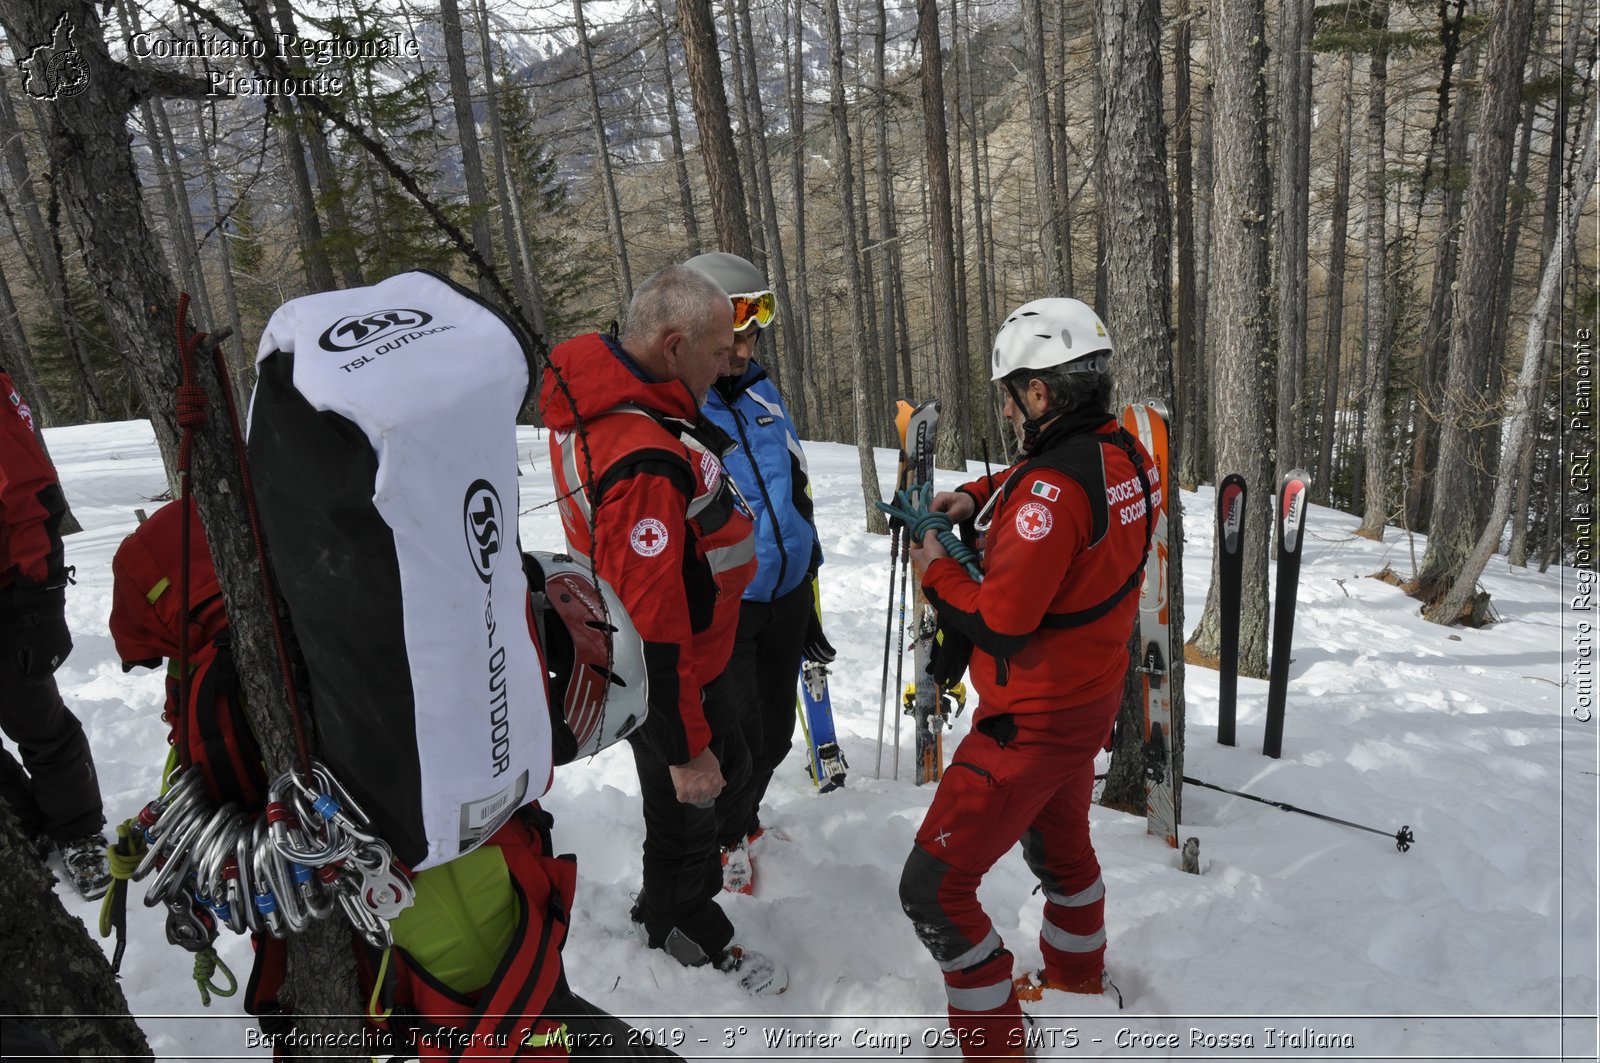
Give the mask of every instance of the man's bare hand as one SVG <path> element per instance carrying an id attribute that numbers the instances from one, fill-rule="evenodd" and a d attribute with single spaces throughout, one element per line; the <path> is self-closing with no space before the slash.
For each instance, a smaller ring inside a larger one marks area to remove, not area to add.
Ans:
<path id="1" fill-rule="evenodd" d="M 933 496 L 929 507 L 931 511 L 947 513 L 954 522 L 963 521 L 973 516 L 976 507 L 972 496 L 962 491 L 941 492 Z"/>
<path id="2" fill-rule="evenodd" d="M 683 765 L 669 765 L 669 772 L 675 787 L 677 799 L 682 803 L 697 805 L 712 801 L 721 793 L 726 783 L 716 756 L 708 747 Z"/>
<path id="3" fill-rule="evenodd" d="M 932 560 L 949 555 L 937 538 L 937 532 L 930 530 L 925 535 L 922 542 L 914 544 L 909 547 L 909 555 L 913 566 L 919 577 L 924 573 Z"/>

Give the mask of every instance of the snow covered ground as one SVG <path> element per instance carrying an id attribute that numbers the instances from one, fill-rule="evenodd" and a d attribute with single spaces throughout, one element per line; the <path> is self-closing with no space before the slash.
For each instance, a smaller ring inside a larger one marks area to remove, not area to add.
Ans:
<path id="1" fill-rule="evenodd" d="M 1596 615 L 1572 607 L 1573 571 L 1513 572 L 1498 557 L 1483 577 L 1502 622 L 1480 632 L 1433 627 L 1398 589 L 1367 576 L 1387 565 L 1408 572 L 1411 546 L 1402 532 L 1380 545 L 1353 536 L 1357 518 L 1313 506 L 1308 521 L 1282 760 L 1261 756 L 1266 682 L 1241 679 L 1237 748 L 1215 743 L 1217 674 L 1188 669 L 1188 775 L 1394 832 L 1409 824 L 1417 844 L 1402 855 L 1390 839 L 1187 786 L 1181 835 L 1200 839 L 1201 876 L 1180 873 L 1175 853 L 1145 835 L 1143 819 L 1095 807 L 1092 827 L 1107 885 L 1108 961 L 1127 1008 L 1089 1000 L 1074 1015 L 1038 1014 L 1041 1058 L 1596 1059 L 1597 723 L 1576 721 L 1575 634 Z M 775 778 L 762 818 L 777 837 L 759 849 L 756 895 L 725 898 L 740 941 L 788 963 L 792 987 L 781 997 L 749 998 L 717 972 L 685 969 L 634 938 L 626 915 L 637 880 L 642 827 L 631 760 L 621 748 L 561 770 L 545 804 L 557 815 L 556 843 L 579 856 L 579 902 L 565 956 L 575 989 L 695 1058 L 943 1059 L 944 997 L 939 975 L 897 907 L 899 870 L 932 792 L 909 782 L 910 734 L 902 728 L 899 780 L 886 742 L 881 779 L 875 772 L 888 571 L 886 539 L 863 533 L 857 453 L 837 444 L 808 446 L 827 561 L 823 577 L 828 634 L 841 653 L 831 681 L 834 712 L 851 771 L 846 789 L 818 797 L 794 754 Z M 130 423 L 51 429 L 48 440 L 83 531 L 67 541 L 79 578 L 67 604 L 77 648 L 58 676 L 66 698 L 90 731 L 110 817 L 126 819 L 155 794 L 165 748 L 159 675 L 121 673 L 108 632 L 112 552 L 165 483 L 148 424 Z M 164 942 L 162 913 L 133 902 L 122 984 L 160 1059 L 266 1058 L 235 998 L 200 1008 L 186 954 Z M 1016 850 L 990 873 L 980 896 L 1021 966 L 1037 965 L 1041 901 Z M 560 549 L 545 442 L 524 429 L 521 538 L 526 549 Z M 1212 490 L 1183 495 L 1186 615 L 1192 627 L 1203 605 L 1213 540 Z M 249 946 L 225 934 L 218 947 L 241 980 L 249 969 Z M 69 909 L 93 926 L 97 906 L 64 897 Z M 895 459 L 885 450 L 877 463 L 887 485 Z M 947 755 L 969 724 L 962 717 L 946 740 Z"/>

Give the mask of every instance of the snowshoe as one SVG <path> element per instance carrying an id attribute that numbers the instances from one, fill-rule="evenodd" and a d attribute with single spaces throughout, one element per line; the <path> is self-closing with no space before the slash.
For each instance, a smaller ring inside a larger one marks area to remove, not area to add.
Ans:
<path id="1" fill-rule="evenodd" d="M 83 899 L 92 900 L 103 896 L 110 886 L 111 878 L 107 860 L 107 847 L 104 837 L 93 833 L 62 844 L 60 848 L 63 865 L 68 881 Z"/>
<path id="2" fill-rule="evenodd" d="M 786 991 L 788 984 L 788 972 L 784 966 L 765 954 L 745 949 L 736 944 L 729 947 L 716 962 L 715 966 L 719 971 L 737 975 L 740 988 L 753 995 L 777 995 Z"/>
<path id="3" fill-rule="evenodd" d="M 724 891 L 753 895 L 755 871 L 748 841 L 741 841 L 738 845 L 721 849 L 721 857 Z"/>
<path id="4" fill-rule="evenodd" d="M 1046 989 L 1086 996 L 1102 996 L 1108 999 L 1114 999 L 1119 1010 L 1123 1008 L 1122 994 L 1107 972 L 1102 970 L 1099 974 L 1075 981 L 1060 981 L 1049 978 L 1042 970 L 1024 973 L 1014 979 L 1014 988 L 1019 1001 L 1037 1002 L 1043 999 Z"/>

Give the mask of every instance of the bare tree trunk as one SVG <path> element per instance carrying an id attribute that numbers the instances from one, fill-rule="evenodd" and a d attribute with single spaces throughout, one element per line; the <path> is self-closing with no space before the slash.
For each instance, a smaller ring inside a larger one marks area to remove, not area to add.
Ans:
<path id="1" fill-rule="evenodd" d="M 1276 480 L 1304 463 L 1304 455 L 1300 452 L 1301 424 L 1305 417 L 1307 342 L 1307 290 L 1312 76 L 1312 0 L 1283 0 L 1279 25 L 1278 87 L 1277 262 L 1278 329 L 1277 442 Z"/>
<path id="2" fill-rule="evenodd" d="M 324 234 L 316 206 L 316 196 L 306 162 L 306 149 L 299 131 L 300 105 L 291 97 L 276 99 L 275 104 L 283 112 L 287 120 L 275 123 L 280 143 L 280 152 L 287 166 L 294 192 L 294 209 L 300 242 L 301 256 L 307 283 L 312 291 L 327 291 L 337 287 L 332 267 L 323 243 Z M 251 25 L 251 33 L 258 40 L 272 40 L 273 28 L 262 0 L 240 0 Z"/>
<path id="3" fill-rule="evenodd" d="M 494 252 L 490 208 L 469 76 L 466 63 L 463 28 L 458 0 L 439 0 L 441 28 L 444 40 L 451 98 L 469 210 L 473 242 L 486 261 L 494 261 Z M 599 153 L 605 157 L 604 134 L 598 119 L 598 96 L 594 88 L 592 62 L 582 21 L 581 0 L 574 0 L 592 101 L 596 110 L 597 135 L 600 139 Z M 479 294 L 487 299 L 491 297 L 492 287 L 486 277 L 479 276 L 477 285 Z M 625 282 L 627 277 L 626 251 L 619 239 L 619 249 Z M 615 194 L 607 173 L 608 191 Z"/>
<path id="4" fill-rule="evenodd" d="M 1214 97 L 1212 85 L 1208 83 L 1200 96 L 1201 126 L 1196 155 L 1195 177 L 1196 201 L 1195 236 L 1195 317 L 1197 363 L 1196 388 L 1204 407 L 1206 431 L 1197 435 L 1197 480 L 1220 480 L 1216 473 L 1213 442 L 1216 436 L 1216 413 L 1209 325 L 1211 266 L 1214 169 L 1213 165 Z"/>
<path id="5" fill-rule="evenodd" d="M 1057 208 L 1057 181 L 1055 173 L 1044 54 L 1045 34 L 1041 0 L 1022 0 L 1022 37 L 1025 80 L 1027 88 L 1029 121 L 1032 137 L 1033 163 L 1039 222 L 1037 245 L 1044 268 L 1044 284 L 1039 296 L 1061 295 L 1065 293 Z"/>
<path id="6" fill-rule="evenodd" d="M 850 306 L 849 330 L 855 380 L 865 380 L 866 344 L 859 235 L 857 231 L 851 137 L 846 103 L 839 0 L 826 0 L 827 27 L 832 80 L 830 109 L 834 131 L 837 160 L 835 169 L 844 229 L 844 255 Z M 855 440 L 860 464 L 866 531 L 884 535 L 888 530 L 887 520 L 875 504 L 883 497 L 877 474 L 871 427 L 871 397 L 866 388 L 854 388 Z"/>
<path id="7" fill-rule="evenodd" d="M 989 206 L 984 190 L 980 160 L 987 152 L 987 137 L 980 137 L 979 125 L 982 120 L 982 110 L 977 94 L 977 86 L 972 74 L 972 40 L 971 36 L 972 0 L 966 0 L 964 5 L 968 29 L 965 43 L 962 49 L 962 67 L 967 85 L 970 178 L 978 275 L 978 294 L 980 341 L 976 349 L 987 350 L 997 332 L 993 310 L 994 290 L 992 241 L 988 238 L 989 226 Z M 987 442 L 998 442 L 1004 451 L 1003 431 L 994 403 L 986 401 L 983 405 L 985 430 L 984 437 Z M 1069 249 L 1071 241 L 1063 241 Z"/>
<path id="8" fill-rule="evenodd" d="M 761 205 L 761 216 L 767 250 L 767 278 L 775 290 L 780 316 L 778 322 L 783 348 L 781 379 L 786 389 L 797 387 L 802 375 L 803 322 L 798 318 L 792 295 L 782 239 L 782 232 L 772 180 L 770 155 L 766 137 L 766 117 L 754 58 L 757 54 L 754 44 L 748 0 L 738 0 L 745 54 L 751 58 L 747 93 L 752 121 L 751 138 L 755 148 L 754 164 Z M 774 351 L 770 359 L 777 361 L 778 352 Z"/>
<path id="9" fill-rule="evenodd" d="M 1467 167 L 1468 123 L 1473 107 L 1472 75 L 1479 49 L 1471 46 L 1463 52 L 1464 85 L 1455 104 L 1446 133 L 1443 200 L 1436 245 L 1429 314 L 1422 338 L 1416 395 L 1411 470 L 1406 503 L 1408 527 L 1421 530 L 1429 526 L 1426 488 L 1437 447 L 1436 423 L 1442 403 L 1450 319 L 1453 311 L 1464 187 L 1458 177 Z"/>
<path id="10" fill-rule="evenodd" d="M 720 249 L 750 259 L 754 254 L 750 224 L 729 117 L 710 0 L 677 0 L 677 12 L 698 129 L 700 149 L 705 167 L 711 207 Z"/>
<path id="11" fill-rule="evenodd" d="M 1549 262 L 1561 223 L 1560 212 L 1564 198 L 1562 190 L 1564 147 L 1571 117 L 1564 96 L 1557 101 L 1549 142 L 1541 242 L 1541 261 Z M 1528 562 L 1528 538 L 1532 474 L 1537 446 L 1531 446 L 1524 451 L 1518 473 L 1518 492 L 1511 511 L 1512 531 L 1509 557 L 1513 565 L 1524 568 Z M 1576 71 L 1579 45 L 1586 42 L 1593 49 L 1593 36 L 1584 32 L 1587 5 L 1585 0 L 1575 0 L 1565 33 L 1561 69 L 1565 71 Z M 1540 388 L 1534 403 L 1536 421 L 1542 415 L 1549 378 L 1548 369 L 1552 359 L 1552 349 L 1547 345 L 1540 348 L 1544 362 L 1539 375 Z M 1566 411 L 1558 411 L 1559 418 Z"/>
<path id="12" fill-rule="evenodd" d="M 1200 439 L 1209 429 L 1204 413 L 1201 365 L 1197 346 L 1193 125 L 1191 75 L 1192 23 L 1189 0 L 1178 0 L 1174 49 L 1174 111 L 1175 209 L 1177 292 L 1176 356 L 1179 397 L 1174 409 L 1178 461 L 1171 463 L 1183 488 L 1193 490 L 1200 481 Z"/>
<path id="13" fill-rule="evenodd" d="M 869 256 L 876 253 L 880 262 L 884 263 L 881 310 L 878 320 L 879 334 L 879 357 L 888 363 L 890 383 L 890 401 L 902 394 L 910 394 L 913 385 L 909 376 L 902 377 L 896 356 L 896 286 L 891 276 L 898 235 L 890 169 L 887 115 L 886 60 L 887 21 L 885 0 L 875 0 L 874 13 L 872 97 L 874 101 L 878 229 L 876 245 L 868 250 Z"/>
<path id="14" fill-rule="evenodd" d="M 82 921 L 68 913 L 55 893 L 52 875 L 38 858 L 9 807 L 0 802 L 0 862 L 7 870 L 0 878 L 0 1010 L 13 1016 L 6 1021 L 12 1027 L 28 1026 L 51 1041 L 61 1054 L 76 1057 L 154 1060 L 145 1036 L 130 1013 L 127 1001 L 103 950 L 91 939 Z M 22 1030 L 13 1027 L 7 1034 L 17 1036 Z"/>
<path id="15" fill-rule="evenodd" d="M 1381 542 L 1389 515 L 1388 485 L 1391 451 L 1387 416 L 1390 346 L 1386 220 L 1387 206 L 1386 191 L 1387 43 L 1380 39 L 1370 58 L 1367 120 L 1364 216 L 1365 238 L 1363 333 L 1364 368 L 1363 393 L 1364 515 L 1356 534 Z M 1381 32 L 1388 30 L 1388 0 L 1376 0 L 1374 19 Z"/>
<path id="16" fill-rule="evenodd" d="M 630 302 L 633 294 L 633 285 L 626 240 L 610 155 L 608 138 L 601 109 L 592 53 L 582 9 L 583 0 L 573 0 L 576 28 L 581 52 L 590 104 L 592 125 L 596 143 L 596 159 L 597 173 L 602 183 L 614 247 L 616 251 L 623 305 Z"/>
<path id="17" fill-rule="evenodd" d="M 1577 146 L 1581 146 L 1582 156 L 1567 207 L 1557 252 L 1546 257 L 1538 295 L 1529 317 L 1521 371 L 1509 401 L 1504 429 L 1508 447 L 1498 468 L 1488 519 L 1474 546 L 1436 611 L 1436 619 L 1449 623 L 1460 617 L 1476 590 L 1477 582 L 1499 544 L 1509 514 L 1513 482 L 1526 452 L 1531 451 L 1534 408 L 1530 399 L 1537 390 L 1537 378 L 1542 359 L 1544 336 L 1571 259 L 1577 227 L 1597 174 L 1596 111 L 1591 108 Z M 1591 79 L 1596 69 L 1591 63 Z"/>
<path id="18" fill-rule="evenodd" d="M 525 249 L 518 235 L 520 211 L 513 188 L 510 172 L 511 166 L 497 82 L 486 0 L 476 0 L 473 10 L 485 97 L 485 111 L 490 131 L 490 142 L 500 223 L 501 242 L 511 275 L 513 287 L 524 306 L 541 308 L 542 298 L 536 298 L 528 280 L 528 270 L 525 266 Z M 541 321 L 535 321 L 535 327 L 542 335 L 546 325 Z M 484 253 L 489 254 L 489 245 L 484 245 Z"/>
<path id="19" fill-rule="evenodd" d="M 329 224 L 335 232 L 349 232 L 352 225 L 345 208 L 343 194 L 323 127 L 315 114 L 305 108 L 293 107 L 301 117 L 299 125 L 315 174 L 318 193 L 316 207 L 326 213 Z M 333 252 L 345 285 L 352 287 L 364 284 L 361 268 L 350 240 L 335 241 Z M 279 33 L 296 34 L 298 30 L 290 0 L 272 0 L 274 15 Z"/>
<path id="20" fill-rule="evenodd" d="M 738 156 L 742 184 L 746 197 L 746 216 L 750 219 L 753 250 L 750 260 L 765 272 L 769 249 L 765 241 L 761 206 L 756 186 L 754 137 L 755 131 L 747 94 L 746 64 L 738 27 L 737 8 L 735 2 L 724 4 L 728 22 L 729 71 L 732 76 L 732 93 L 740 124 L 738 135 L 742 143 Z"/>
<path id="21" fill-rule="evenodd" d="M 1271 527 L 1273 424 L 1270 383 L 1260 356 L 1271 342 L 1267 286 L 1269 275 L 1268 238 L 1270 204 L 1267 179 L 1264 14 L 1261 0 L 1213 2 L 1210 11 L 1214 108 L 1212 250 L 1207 356 L 1212 366 L 1216 474 L 1241 473 L 1251 486 L 1259 516 L 1253 522 L 1256 528 Z M 1270 537 L 1256 534 L 1246 541 L 1239 641 L 1239 671 L 1244 676 L 1265 676 L 1267 658 L 1267 563 Z M 1215 557 L 1205 610 L 1191 643 L 1203 656 L 1215 657 L 1219 648 L 1218 576 Z"/>
<path id="22" fill-rule="evenodd" d="M 2 267 L 0 269 L 0 359 L 13 376 L 21 392 L 28 400 L 34 415 L 36 430 L 57 424 L 52 401 L 39 379 L 36 365 L 11 288 Z"/>
<path id="23" fill-rule="evenodd" d="M 247 355 L 237 289 L 235 282 L 227 225 L 222 222 L 223 215 L 219 186 L 213 154 L 213 138 L 207 124 L 206 109 L 195 106 L 196 134 L 211 213 L 214 220 L 219 272 L 229 325 L 234 332 L 226 345 L 230 371 L 234 382 L 235 394 L 242 406 L 248 397 L 253 366 Z"/>
<path id="24" fill-rule="evenodd" d="M 77 419 L 102 419 L 110 410 L 101 393 L 84 336 L 72 304 L 58 245 L 51 238 L 35 196 L 29 164 L 23 146 L 22 135 L 7 84 L 0 84 L 0 144 L 15 190 L 16 198 L 34 248 L 33 262 L 54 314 L 68 343 L 82 390 L 78 395 Z M 21 47 L 21 42 L 13 41 L 13 49 Z"/>
<path id="25" fill-rule="evenodd" d="M 1097 0 L 1096 19 L 1100 34 L 1099 62 L 1106 110 L 1099 123 L 1106 135 L 1101 160 L 1109 241 L 1102 253 L 1108 285 L 1104 316 L 1116 346 L 1115 369 L 1118 405 L 1154 396 L 1174 408 L 1169 299 L 1171 236 L 1162 100 L 1160 0 Z M 1145 703 L 1141 676 L 1129 667 L 1103 800 L 1108 806 L 1141 806 L 1145 796 L 1143 718 Z M 1182 658 L 1170 661 L 1174 787 L 1180 810 L 1184 723 Z M 1171 543 L 1182 544 L 1181 494 L 1170 484 L 1165 485 L 1168 529 Z M 1181 548 L 1170 552 L 1168 577 L 1173 588 L 1182 588 Z M 1171 630 L 1183 632 L 1180 595 L 1171 595 Z M 1169 454 L 1168 470 L 1176 465 Z"/>
<path id="26" fill-rule="evenodd" d="M 966 352 L 986 351 L 992 337 L 981 337 L 975 345 L 972 339 L 966 251 L 966 233 L 961 125 L 963 112 L 961 77 L 952 57 L 950 68 L 948 113 L 954 116 L 955 127 L 949 141 L 951 149 L 951 193 L 953 248 L 959 359 L 964 371 L 962 386 L 965 394 L 971 395 L 976 384 L 980 392 L 988 390 L 988 358 L 969 356 Z M 949 30 L 952 51 L 956 46 L 959 34 L 959 8 L 951 4 Z M 886 445 L 898 444 L 898 432 L 890 431 L 886 422 L 881 422 L 885 430 L 882 442 Z M 969 432 L 969 447 L 973 441 Z"/>
<path id="27" fill-rule="evenodd" d="M 950 169 L 943 80 L 943 55 L 937 5 L 933 0 L 917 0 L 918 37 L 922 52 L 921 94 L 923 109 L 924 144 L 928 173 L 930 248 L 932 264 L 931 300 L 935 356 L 943 382 L 941 420 L 943 430 L 937 433 L 936 448 L 938 466 L 949 469 L 964 469 L 968 448 L 965 355 L 958 340 L 964 328 L 957 318 Z"/>
<path id="28" fill-rule="evenodd" d="M 1479 414 L 1481 378 L 1476 372 L 1486 359 L 1483 349 L 1491 334 L 1492 288 L 1497 272 L 1513 136 L 1531 27 L 1533 0 L 1509 0 L 1495 10 L 1485 58 L 1483 104 L 1477 131 L 1470 184 L 1463 225 L 1460 286 L 1452 325 L 1428 546 L 1412 592 L 1425 603 L 1434 604 L 1463 569 L 1482 528 L 1476 502 L 1475 477 L 1469 449 L 1474 418 Z M 1437 622 L 1453 622 L 1455 617 L 1425 609 L 1425 615 Z"/>
<path id="29" fill-rule="evenodd" d="M 1353 130 L 1353 55 L 1347 51 L 1342 60 L 1344 72 L 1341 83 L 1334 184 L 1331 208 L 1331 232 L 1322 352 L 1322 364 L 1324 381 L 1317 466 L 1312 488 L 1315 497 L 1324 505 L 1331 504 L 1335 429 L 1340 417 L 1339 389 L 1344 329 L 1344 312 Z"/>
<path id="30" fill-rule="evenodd" d="M 1068 18 L 1069 0 L 1059 0 L 1056 11 L 1056 84 L 1052 142 L 1054 153 L 1054 175 L 1056 183 L 1057 230 L 1062 259 L 1062 295 L 1070 297 L 1074 296 L 1072 223 L 1069 178 L 1070 173 L 1067 97 L 1066 91 L 1069 61 Z M 971 81 L 969 65 L 969 87 Z"/>
<path id="31" fill-rule="evenodd" d="M 195 229 L 187 189 L 187 182 L 181 170 L 166 111 L 165 101 L 145 99 L 139 105 L 145 137 L 156 171 L 158 189 L 165 207 L 166 229 L 177 263 L 181 285 L 192 295 L 198 314 L 204 319 L 214 320 L 203 268 L 195 246 Z M 138 10 L 124 0 L 118 0 L 117 13 L 125 38 L 142 31 Z M 130 56 L 129 65 L 137 69 L 147 64 Z"/>
<path id="32" fill-rule="evenodd" d="M 145 94 L 202 96 L 206 85 L 170 74 L 132 70 L 111 61 L 95 6 L 85 0 L 0 0 L 0 24 L 11 41 L 48 41 L 59 18 L 70 17 L 87 78 L 85 91 L 56 100 L 48 110 L 45 136 L 50 166 L 94 285 L 103 292 L 113 328 L 124 344 L 133 381 L 143 401 L 165 460 L 173 461 L 179 443 L 172 401 L 180 378 L 173 349 L 176 298 L 167 268 L 139 204 L 137 175 L 126 135 L 126 109 Z M 245 491 L 226 423 L 222 385 L 207 372 L 199 374 L 212 414 L 198 430 L 193 453 L 193 492 L 211 549 L 233 631 L 241 689 L 271 777 L 296 761 L 295 745 L 288 728 L 289 710 L 274 654 L 266 600 L 246 530 Z M 363 1001 L 357 992 L 349 926 L 329 920 L 291 938 L 284 1004 L 297 1010 L 299 1028 L 332 1044 L 358 1044 Z"/>
<path id="33" fill-rule="evenodd" d="M 702 253 L 702 244 L 695 209 L 692 186 L 682 136 L 675 81 L 672 69 L 670 39 L 661 0 L 655 0 L 651 9 L 657 24 L 662 76 L 674 168 L 677 180 L 678 192 L 687 244 L 687 257 L 694 257 Z"/>
<path id="34" fill-rule="evenodd" d="M 793 144 L 790 157 L 790 178 L 793 197 L 795 248 L 794 258 L 796 281 L 793 294 L 796 311 L 795 343 L 801 363 L 802 392 L 795 404 L 799 427 L 802 432 L 820 433 L 823 421 L 820 379 L 813 328 L 807 247 L 805 166 L 807 154 L 805 124 L 804 0 L 795 0 L 794 14 L 787 27 L 794 43 L 788 64 L 791 81 L 788 105 Z"/>

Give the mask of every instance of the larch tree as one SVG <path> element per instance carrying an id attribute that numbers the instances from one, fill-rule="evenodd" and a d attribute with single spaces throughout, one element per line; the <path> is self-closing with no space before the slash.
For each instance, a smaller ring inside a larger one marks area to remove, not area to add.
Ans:
<path id="1" fill-rule="evenodd" d="M 139 199 L 139 182 L 127 134 L 127 111 L 148 95 L 200 99 L 207 84 L 159 71 L 135 71 L 110 58 L 96 6 L 84 0 L 0 0 L 0 26 L 12 42 L 50 42 L 59 21 L 71 21 L 85 89 L 49 103 L 43 139 L 66 217 L 84 251 L 84 263 L 125 346 L 132 382 L 142 399 L 163 456 L 171 465 L 180 445 L 175 403 L 180 370 L 174 344 L 177 296 L 157 240 L 148 226 Z M 296 761 L 289 708 L 268 614 L 275 605 L 266 598 L 250 537 L 242 474 L 234 458 L 223 382 L 201 370 L 196 379 L 207 395 L 207 418 L 194 432 L 192 491 L 209 542 L 234 635 L 239 678 L 270 776 L 274 777 Z M 350 930 L 341 921 L 321 921 L 291 939 L 283 1003 L 297 1011 L 300 1030 L 333 1038 L 358 1037 L 363 1006 L 350 957 Z"/>
<path id="2" fill-rule="evenodd" d="M 1116 383 L 1116 406 L 1153 397 L 1162 401 L 1171 414 L 1174 404 L 1169 299 L 1171 238 L 1164 124 L 1162 118 L 1161 16 L 1159 0 L 1099 0 L 1096 6 L 1104 113 L 1100 122 L 1104 135 L 1102 186 L 1108 239 L 1101 256 L 1105 266 L 1107 297 L 1102 313 L 1116 349 L 1110 366 Z M 1136 668 L 1129 668 L 1103 802 L 1121 807 L 1144 807 L 1144 681 Z M 1169 661 L 1174 774 L 1182 778 L 1183 660 Z M 1182 543 L 1181 497 L 1173 483 L 1162 483 L 1171 543 Z M 1181 549 L 1173 549 L 1165 575 L 1174 591 L 1182 587 Z M 1181 594 L 1171 593 L 1171 630 L 1182 632 Z M 1175 801 L 1181 797 L 1181 783 L 1175 782 Z M 1169 454 L 1167 471 L 1177 467 Z"/>
<path id="3" fill-rule="evenodd" d="M 1362 327 L 1364 376 L 1362 384 L 1362 445 L 1364 456 L 1363 519 L 1355 534 L 1381 542 L 1390 513 L 1388 491 L 1392 445 L 1387 414 L 1390 353 L 1389 257 L 1386 225 L 1387 211 L 1387 85 L 1389 0 L 1376 0 L 1373 17 L 1377 36 L 1369 58 L 1364 191 L 1365 250 Z"/>
<path id="4" fill-rule="evenodd" d="M 924 149 L 927 167 L 928 216 L 932 278 L 930 298 L 932 304 L 933 342 L 942 381 L 941 426 L 935 445 L 938 466 L 949 469 L 964 469 L 969 452 L 967 426 L 967 366 L 964 348 L 960 341 L 965 326 L 958 320 L 953 232 L 953 213 L 943 71 L 944 61 L 937 4 L 932 0 L 917 0 L 918 39 L 922 53 L 920 86 L 923 112 Z"/>
<path id="5" fill-rule="evenodd" d="M 1276 281 L 1273 287 L 1278 299 L 1277 355 L 1277 458 L 1275 470 L 1278 478 L 1305 462 L 1299 447 L 1306 403 L 1308 246 L 1312 88 L 1312 40 L 1314 0 L 1283 0 L 1280 6 L 1279 44 L 1277 58 L 1277 132 Z"/>
<path id="6" fill-rule="evenodd" d="M 1494 10 L 1484 61 L 1482 97 L 1463 224 L 1459 289 L 1452 321 L 1440 426 L 1439 452 L 1433 475 L 1432 515 L 1428 545 L 1417 577 L 1407 589 L 1425 604 L 1425 615 L 1436 622 L 1452 623 L 1460 618 L 1440 612 L 1441 598 L 1464 569 L 1483 527 L 1470 445 L 1477 419 L 1482 415 L 1483 386 L 1475 368 L 1486 363 L 1494 301 L 1491 289 L 1497 275 L 1513 143 L 1532 22 L 1533 0 L 1508 0 Z"/>
<path id="7" fill-rule="evenodd" d="M 836 154 L 835 170 L 844 240 L 842 250 L 850 311 L 849 332 L 855 380 L 866 380 L 867 337 L 865 331 L 864 293 L 855 196 L 853 158 L 849 117 L 846 99 L 839 0 L 826 0 L 826 17 L 831 71 L 830 108 Z M 871 428 L 872 398 L 865 386 L 854 389 L 853 409 L 855 434 L 861 474 L 866 527 L 869 532 L 883 534 L 888 532 L 887 518 L 876 506 L 883 496 L 877 475 Z"/>
<path id="8" fill-rule="evenodd" d="M 1564 207 L 1558 244 L 1546 259 L 1536 300 L 1528 317 L 1522 367 L 1509 398 L 1504 433 L 1506 444 L 1495 478 L 1489 514 L 1472 550 L 1435 612 L 1445 618 L 1461 616 L 1476 592 L 1477 582 L 1498 547 L 1509 516 L 1513 490 L 1525 453 L 1532 450 L 1532 428 L 1536 409 L 1532 400 L 1538 392 L 1538 377 L 1543 361 L 1544 340 L 1571 260 L 1576 230 L 1597 176 L 1596 109 L 1591 107 L 1576 145 L 1581 152 L 1568 203 Z"/>
<path id="9" fill-rule="evenodd" d="M 1248 481 L 1254 517 L 1248 518 L 1256 531 L 1246 539 L 1239 639 L 1239 671 L 1244 676 L 1266 675 L 1268 614 L 1267 567 L 1272 521 L 1274 424 L 1268 352 L 1271 342 L 1268 239 L 1270 206 L 1266 152 L 1265 28 L 1262 0 L 1213 0 L 1209 20 L 1212 64 L 1212 193 L 1206 350 L 1211 382 L 1213 450 L 1217 477 L 1237 472 Z M 1204 613 L 1190 644 L 1202 657 L 1216 657 L 1220 643 L 1218 572 L 1215 557 Z"/>
<path id="10" fill-rule="evenodd" d="M 677 10 L 698 133 L 719 250 L 754 260 L 751 226 L 730 120 L 714 21 L 709 0 L 677 0 Z"/>

